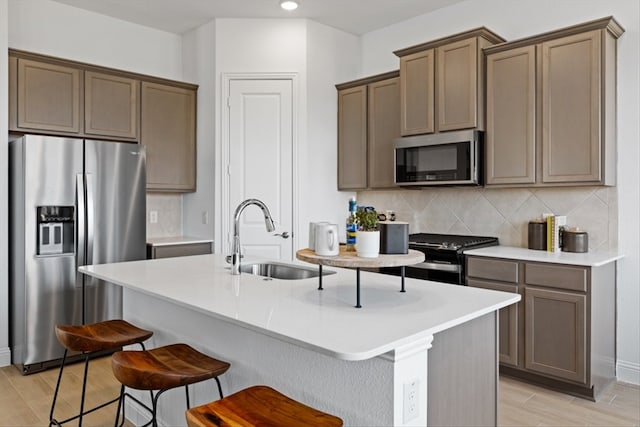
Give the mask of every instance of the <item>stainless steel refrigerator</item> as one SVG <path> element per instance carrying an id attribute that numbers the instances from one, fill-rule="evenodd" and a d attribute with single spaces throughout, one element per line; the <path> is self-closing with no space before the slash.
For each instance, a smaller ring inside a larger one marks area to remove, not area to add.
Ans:
<path id="1" fill-rule="evenodd" d="M 77 266 L 145 259 L 145 217 L 146 205 L 145 192 L 146 176 L 144 147 L 136 144 L 29 135 L 10 141 L 10 304 L 12 361 L 26 374 L 58 365 L 64 350 L 55 337 L 55 324 L 85 324 L 120 317 L 122 313 L 122 291 L 120 287 L 77 273 Z"/>

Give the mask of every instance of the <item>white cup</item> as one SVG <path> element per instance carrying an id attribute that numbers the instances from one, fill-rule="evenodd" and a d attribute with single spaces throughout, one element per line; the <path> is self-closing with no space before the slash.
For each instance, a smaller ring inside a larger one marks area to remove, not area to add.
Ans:
<path id="1" fill-rule="evenodd" d="M 339 254 L 339 249 L 338 228 L 337 224 L 321 223 L 323 224 L 316 224 L 315 243 L 315 251 L 317 255 L 324 256 L 334 256 Z"/>

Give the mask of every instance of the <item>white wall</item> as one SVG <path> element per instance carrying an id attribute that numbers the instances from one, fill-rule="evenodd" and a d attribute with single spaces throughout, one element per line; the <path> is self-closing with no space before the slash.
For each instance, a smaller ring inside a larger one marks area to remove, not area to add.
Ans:
<path id="1" fill-rule="evenodd" d="M 8 151 L 7 147 L 8 123 L 8 84 L 7 61 L 0 61 L 0 148 L 0 195 L 0 325 L 4 325 L 0 329 L 0 366 L 10 365 L 10 357 L 8 327 L 9 322 L 8 303 L 8 230 L 7 218 L 8 210 Z M 6 52 L 8 47 L 8 0 L 0 0 L 0 52 Z"/>
<path id="2" fill-rule="evenodd" d="M 184 234 L 206 238 L 214 238 L 214 214 L 215 152 L 216 76 L 215 52 L 216 48 L 216 24 L 214 20 L 190 32 L 183 35 L 183 50 L 184 78 L 199 85 L 198 92 L 197 119 L 197 192 L 183 195 L 183 208 L 182 227 Z M 205 223 L 203 215 L 207 217 Z"/>
<path id="3" fill-rule="evenodd" d="M 362 75 L 371 75 L 398 67 L 398 59 L 391 51 L 480 26 L 485 26 L 509 40 L 520 38 L 612 15 L 623 25 L 627 32 L 618 40 L 618 224 L 619 233 L 618 250 L 626 256 L 618 264 L 618 325 L 617 336 L 618 376 L 620 380 L 640 383 L 640 339 L 638 332 L 640 321 L 640 293 L 639 289 L 640 265 L 640 172 L 638 168 L 640 161 L 640 133 L 638 119 L 640 115 L 639 83 L 640 15 L 638 0 L 547 0 L 525 1 L 495 0 L 470 0 L 367 34 L 363 36 L 363 56 Z"/>
<path id="4" fill-rule="evenodd" d="M 47 0 L 9 0 L 9 47 L 55 56 L 78 61 L 176 80 L 182 80 L 182 59 L 181 36 L 170 33 L 156 30 Z"/>
<path id="5" fill-rule="evenodd" d="M 345 222 L 348 215 L 348 200 L 354 193 L 337 191 L 337 92 L 334 84 L 352 80 L 358 75 L 360 66 L 360 38 L 309 20 L 307 30 L 307 109 L 308 115 L 305 152 L 301 152 L 299 170 L 301 175 L 300 192 L 302 201 L 298 243 L 300 248 L 308 248 L 308 222 L 323 220 L 338 224 L 340 240 L 345 241 L 346 237 Z"/>
<path id="6" fill-rule="evenodd" d="M 294 232 L 297 236 L 296 249 L 307 246 L 307 227 L 310 220 L 326 219 L 340 223 L 346 218 L 347 198 L 336 190 L 336 104 L 334 84 L 341 79 L 351 79 L 356 75 L 359 43 L 357 37 L 322 25 L 303 20 L 217 19 L 216 24 L 216 40 L 215 59 L 217 87 L 216 106 L 222 106 L 222 76 L 226 73 L 293 73 L 297 75 L 296 97 L 293 104 L 297 106 L 297 122 L 294 132 L 297 156 L 296 166 L 299 179 L 296 183 L 294 198 L 300 207 L 298 220 Z M 223 246 L 221 235 L 221 221 L 228 220 L 230 213 L 220 213 L 222 188 L 220 184 L 224 167 L 221 153 L 222 143 L 221 111 L 216 110 L 216 159 L 215 163 L 216 251 L 220 252 Z"/>

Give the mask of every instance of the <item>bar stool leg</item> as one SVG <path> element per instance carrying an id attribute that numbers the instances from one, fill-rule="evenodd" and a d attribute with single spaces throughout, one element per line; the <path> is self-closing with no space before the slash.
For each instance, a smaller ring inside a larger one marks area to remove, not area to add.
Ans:
<path id="1" fill-rule="evenodd" d="M 218 378 L 219 377 L 214 377 L 215 381 L 216 381 L 219 393 L 220 399 L 224 398 L 220 382 Z"/>
<path id="2" fill-rule="evenodd" d="M 80 407 L 80 411 L 78 427 L 82 427 L 82 423 L 84 414 L 84 409 L 86 390 L 87 376 L 88 372 L 89 360 L 89 353 L 84 353 L 85 359 L 84 374 L 83 381 L 81 399 Z"/>
<path id="3" fill-rule="evenodd" d="M 69 350 L 65 349 L 62 362 L 59 373 L 54 394 L 49 419 L 50 419 L 49 426 L 50 427 L 55 424 L 57 427 L 61 425 L 53 417 L 58 393 L 65 364 L 68 351 Z"/>
<path id="4" fill-rule="evenodd" d="M 124 394 L 124 385 L 121 385 L 120 396 L 118 402 L 118 404 L 116 414 L 116 418 L 115 420 L 114 427 L 118 427 L 118 425 L 120 418 L 120 411 L 122 407 L 123 422 L 119 425 L 121 426 L 125 423 L 124 422 L 125 417 L 123 404 Z"/>

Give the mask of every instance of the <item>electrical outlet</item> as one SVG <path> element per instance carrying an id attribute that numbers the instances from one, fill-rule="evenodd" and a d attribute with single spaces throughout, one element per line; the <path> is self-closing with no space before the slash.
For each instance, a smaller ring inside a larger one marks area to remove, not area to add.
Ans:
<path id="1" fill-rule="evenodd" d="M 403 384 L 403 423 L 407 423 L 412 420 L 417 418 L 419 415 L 419 381 L 420 380 L 416 379 Z"/>
<path id="2" fill-rule="evenodd" d="M 209 215 L 208 211 L 202 211 L 202 224 L 206 224 L 205 225 L 209 223 Z"/>
<path id="3" fill-rule="evenodd" d="M 149 213 L 149 222 L 153 224 L 157 223 L 158 221 L 158 212 L 154 210 L 151 210 Z"/>

